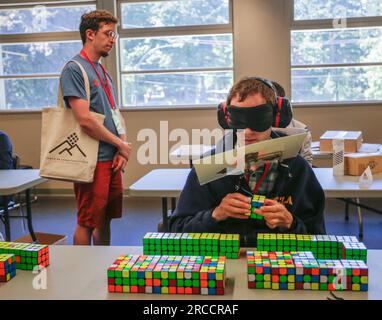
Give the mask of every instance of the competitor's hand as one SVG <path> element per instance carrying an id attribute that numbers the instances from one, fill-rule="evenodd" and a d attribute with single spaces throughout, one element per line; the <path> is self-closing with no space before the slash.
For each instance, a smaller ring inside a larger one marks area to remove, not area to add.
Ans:
<path id="1" fill-rule="evenodd" d="M 232 193 L 226 195 L 221 202 L 219 206 L 214 209 L 212 216 L 215 220 L 220 221 L 226 220 L 229 217 L 240 219 L 247 219 L 250 217 L 245 215 L 250 213 L 251 202 L 251 198 L 245 196 L 239 193 Z"/>
<path id="2" fill-rule="evenodd" d="M 126 159 L 117 152 L 113 159 L 112 168 L 114 173 L 118 172 L 120 170 L 124 171 L 122 170 L 125 168 L 127 161 Z"/>
<path id="3" fill-rule="evenodd" d="M 262 207 L 254 210 L 255 213 L 264 216 L 265 221 L 267 225 L 271 230 L 277 227 L 287 227 L 289 230 L 293 222 L 293 218 L 292 214 L 288 211 L 284 205 L 277 202 L 276 200 L 266 199 Z"/>

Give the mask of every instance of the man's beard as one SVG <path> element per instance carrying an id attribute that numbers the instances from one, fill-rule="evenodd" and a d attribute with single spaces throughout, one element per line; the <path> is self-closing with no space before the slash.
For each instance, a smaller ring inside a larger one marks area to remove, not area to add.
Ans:
<path id="1" fill-rule="evenodd" d="M 102 52 L 101 55 L 104 59 L 105 58 L 109 55 L 109 52 Z"/>

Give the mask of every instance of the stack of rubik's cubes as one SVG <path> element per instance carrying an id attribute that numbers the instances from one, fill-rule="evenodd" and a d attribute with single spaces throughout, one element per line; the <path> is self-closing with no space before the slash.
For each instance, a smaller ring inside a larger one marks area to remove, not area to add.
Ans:
<path id="1" fill-rule="evenodd" d="M 223 295 L 225 286 L 225 267 L 226 257 L 192 256 L 163 256 L 141 255 L 128 255 L 126 256 L 120 256 L 109 268 L 107 272 L 108 280 L 108 291 L 111 292 L 169 294 L 191 294 L 214 295 Z"/>
<path id="2" fill-rule="evenodd" d="M 239 257 L 240 237 L 238 234 L 201 233 L 156 233 L 146 233 L 143 239 L 144 254 L 151 255 L 180 255 L 223 256 L 236 259 Z"/>
<path id="3" fill-rule="evenodd" d="M 251 219 L 262 220 L 265 218 L 261 215 L 256 214 L 253 210 L 258 209 L 264 205 L 264 202 L 266 198 L 265 196 L 257 195 L 253 195 L 252 199 L 251 200 L 251 207 L 250 212 L 248 215 Z"/>
<path id="4" fill-rule="evenodd" d="M 283 290 L 328 290 L 332 291 L 336 290 L 340 291 L 344 290 L 353 291 L 368 291 L 368 268 L 363 260 L 316 260 L 311 252 L 284 252 L 247 251 L 248 275 L 248 288 Z"/>
<path id="5" fill-rule="evenodd" d="M 355 238 L 346 236 L 340 237 L 319 235 L 315 236 L 309 235 L 277 234 L 258 234 L 257 251 L 247 253 L 248 281 L 248 288 L 265 288 L 279 290 L 293 290 L 297 289 L 314 290 L 337 290 L 368 291 L 368 268 L 366 262 L 367 248 Z"/>
<path id="6" fill-rule="evenodd" d="M 49 265 L 49 248 L 47 245 L 43 245 L 26 243 L 0 242 L 0 254 L 14 254 L 15 256 L 16 268 L 23 270 L 34 270 L 34 268 L 38 266 L 45 267 Z"/>
<path id="7" fill-rule="evenodd" d="M 356 237 L 350 236 L 318 235 L 307 235 L 285 234 L 258 234 L 257 241 L 257 250 L 262 251 L 310 251 L 318 259 L 336 259 L 359 260 L 367 261 L 367 249 L 364 244 L 358 241 Z"/>
<path id="8" fill-rule="evenodd" d="M 11 280 L 16 274 L 16 270 L 15 255 L 11 254 L 0 254 L 0 282 L 7 282 Z"/>

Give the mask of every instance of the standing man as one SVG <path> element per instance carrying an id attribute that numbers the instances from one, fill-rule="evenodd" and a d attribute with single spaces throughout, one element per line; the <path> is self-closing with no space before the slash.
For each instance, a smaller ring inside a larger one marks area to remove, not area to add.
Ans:
<path id="1" fill-rule="evenodd" d="M 125 126 L 124 121 L 118 110 L 116 93 L 110 76 L 100 62 L 101 57 L 107 57 L 117 39 L 116 26 L 119 20 L 108 12 L 103 10 L 96 10 L 82 15 L 79 29 L 83 45 L 82 51 L 73 58 L 82 65 L 88 76 L 90 84 L 90 105 L 87 99 L 85 89 L 84 78 L 78 65 L 70 61 L 64 68 L 60 79 L 64 98 L 67 107 L 71 108 L 82 129 L 90 136 L 99 141 L 98 160 L 94 175 L 94 181 L 90 183 L 74 183 L 74 188 L 78 213 L 77 224 L 73 241 L 74 245 L 110 245 L 110 223 L 113 218 L 120 218 L 122 214 L 123 188 L 122 183 L 122 172 L 129 158 L 131 149 L 130 144 L 126 142 Z M 99 123 L 90 111 L 105 115 L 104 124 Z"/>

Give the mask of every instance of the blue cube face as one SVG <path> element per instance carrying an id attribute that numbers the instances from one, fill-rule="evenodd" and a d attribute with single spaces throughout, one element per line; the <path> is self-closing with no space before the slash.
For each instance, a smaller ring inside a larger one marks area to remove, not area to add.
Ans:
<path id="1" fill-rule="evenodd" d="M 156 294 L 160 294 L 161 292 L 161 287 L 157 286 L 154 286 L 153 289 L 153 293 Z"/>
<path id="2" fill-rule="evenodd" d="M 288 288 L 288 284 L 286 283 L 280 283 L 279 285 L 281 286 L 279 287 L 281 291 L 282 290 L 287 290 Z"/>
<path id="3" fill-rule="evenodd" d="M 216 288 L 208 288 L 208 295 L 216 295 Z"/>
<path id="4" fill-rule="evenodd" d="M 208 280 L 215 280 L 215 274 L 213 273 L 208 273 Z"/>
<path id="5" fill-rule="evenodd" d="M 314 275 L 313 277 L 312 275 L 311 282 L 314 283 L 319 283 L 320 277 L 316 275 Z"/>
<path id="6" fill-rule="evenodd" d="M 138 278 L 140 279 L 144 279 L 145 277 L 145 272 L 143 271 L 138 271 Z"/>
<path id="7" fill-rule="evenodd" d="M 303 282 L 303 275 L 296 275 L 296 282 Z"/>
<path id="8" fill-rule="evenodd" d="M 293 275 L 295 273 L 295 269 L 293 268 L 288 268 L 287 271 L 288 275 Z"/>
<path id="9" fill-rule="evenodd" d="M 360 289 L 362 291 L 368 291 L 368 284 L 361 284 Z"/>

